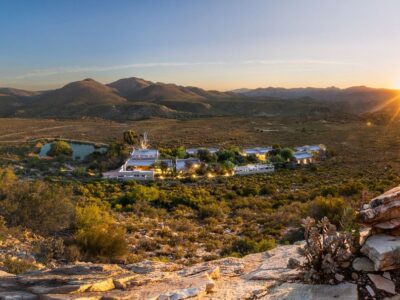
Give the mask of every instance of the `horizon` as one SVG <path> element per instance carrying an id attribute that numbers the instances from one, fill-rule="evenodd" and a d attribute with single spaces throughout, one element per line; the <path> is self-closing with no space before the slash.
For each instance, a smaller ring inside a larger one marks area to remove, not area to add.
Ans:
<path id="1" fill-rule="evenodd" d="M 315 86 L 295 86 L 291 87 L 275 86 L 261 86 L 252 88 L 244 87 L 237 88 L 225 90 L 221 89 L 204 89 L 210 91 L 214 90 L 221 92 L 230 92 L 238 90 L 245 90 L 268 89 L 268 88 L 275 89 L 337 89 L 344 90 L 354 88 L 360 88 L 383 89 L 400 91 L 400 88 L 396 88 L 376 87 L 364 85 L 357 85 L 341 87 L 336 86 L 332 85 L 333 86 L 323 86 L 319 87 Z M 147 78 L 143 78 L 135 76 L 130 76 L 123 78 L 117 78 L 109 82 L 105 82 L 89 77 L 75 80 L 57 85 L 47 89 L 26 89 L 13 86 L 0 86 L 0 89 L 3 88 L 19 89 L 22 90 L 38 92 L 42 92 L 59 89 L 69 84 L 74 82 L 78 82 L 86 80 L 91 80 L 101 83 L 99 84 L 107 85 L 119 80 L 124 79 L 128 79 L 133 78 L 140 79 L 148 81 L 155 83 L 172 84 L 179 86 L 190 87 L 189 85 L 183 85 L 178 83 L 172 82 L 164 82 L 154 81 Z M 197 87 L 196 85 L 192 87 Z"/>
<path id="2" fill-rule="evenodd" d="M 400 63 L 397 58 L 400 50 L 400 40 L 393 38 L 400 35 L 400 21 L 396 14 L 400 7 L 400 2 L 393 0 L 378 1 L 368 0 L 352 0 L 344 2 L 297 1 L 293 0 L 282 2 L 255 0 L 247 1 L 233 0 L 190 2 L 181 0 L 144 2 L 121 0 L 116 2 L 88 0 L 84 2 L 42 0 L 33 2 L 28 0 L 15 1 L 5 0 L 0 3 L 0 31 L 3 43 L 0 49 L 0 86 L 32 90 L 44 90 L 58 88 L 78 78 L 96 78 L 98 82 L 106 83 L 134 75 L 156 82 L 173 83 L 184 86 L 195 86 L 210 90 L 226 91 L 243 88 L 276 87 L 290 88 L 305 87 L 324 88 L 334 86 L 340 88 L 359 86 L 394 89 L 400 89 Z"/>

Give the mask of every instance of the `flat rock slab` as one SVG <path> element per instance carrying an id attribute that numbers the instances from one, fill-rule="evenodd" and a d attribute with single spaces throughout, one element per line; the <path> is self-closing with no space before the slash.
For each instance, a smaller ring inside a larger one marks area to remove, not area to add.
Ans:
<path id="1" fill-rule="evenodd" d="M 34 300 L 39 299 L 39 297 L 33 294 L 27 292 L 17 291 L 11 291 L 9 292 L 0 292 L 0 300 Z"/>
<path id="2" fill-rule="evenodd" d="M 274 288 L 265 296 L 261 299 L 268 300 L 317 300 L 358 300 L 357 284 L 345 283 L 337 285 L 314 285 L 291 283 L 285 283 Z"/>
<path id="3" fill-rule="evenodd" d="M 392 236 L 384 234 L 377 234 L 369 237 L 361 249 L 362 253 L 370 258 L 374 263 L 375 271 L 383 271 L 395 269 L 400 268 L 400 237 Z"/>
<path id="4" fill-rule="evenodd" d="M 368 274 L 368 276 L 372 282 L 373 282 L 376 287 L 377 288 L 391 294 L 396 294 L 395 290 L 395 286 L 394 282 L 380 275 L 374 274 Z"/>
<path id="5" fill-rule="evenodd" d="M 298 251 L 301 246 L 287 245 L 289 246 L 282 246 L 274 249 L 268 252 L 268 256 L 261 265 L 258 269 L 248 275 L 246 279 L 253 280 L 271 280 L 284 281 L 297 278 L 301 272 L 299 269 L 292 269 L 288 268 L 288 263 L 290 258 L 297 259 L 301 263 L 303 263 L 304 259 L 299 253 Z"/>

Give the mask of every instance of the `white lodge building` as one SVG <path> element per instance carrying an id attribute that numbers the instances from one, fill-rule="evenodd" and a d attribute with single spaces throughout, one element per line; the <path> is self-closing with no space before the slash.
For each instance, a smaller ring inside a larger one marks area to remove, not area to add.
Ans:
<path id="1" fill-rule="evenodd" d="M 274 172 L 275 169 L 273 164 L 250 164 L 252 165 L 238 166 L 234 167 L 234 174 L 237 175 L 257 174 L 258 173 L 267 173 Z"/>

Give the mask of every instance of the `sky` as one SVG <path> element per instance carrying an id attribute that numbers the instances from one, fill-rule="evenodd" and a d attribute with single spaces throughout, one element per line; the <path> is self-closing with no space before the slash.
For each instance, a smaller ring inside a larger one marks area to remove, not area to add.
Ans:
<path id="1" fill-rule="evenodd" d="M 315 87 L 367 85 L 373 87 L 400 88 L 400 0 L 169 0 L 0 0 L 0 86 L 38 90 L 59 87 L 69 82 L 90 77 L 104 83 L 131 76 L 144 78 L 148 80 L 196 86 L 208 89 L 227 90 L 246 87 L 251 88 L 272 86 L 279 87 Z"/>

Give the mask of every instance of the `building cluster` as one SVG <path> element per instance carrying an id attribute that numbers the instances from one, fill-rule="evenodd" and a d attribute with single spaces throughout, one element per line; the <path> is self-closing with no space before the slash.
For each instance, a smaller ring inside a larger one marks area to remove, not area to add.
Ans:
<path id="1" fill-rule="evenodd" d="M 163 179 L 166 174 L 174 174 L 179 178 L 195 174 L 196 170 L 204 163 L 200 159 L 196 157 L 200 151 L 205 151 L 211 154 L 216 154 L 220 149 L 214 148 L 199 147 L 201 148 L 190 148 L 186 149 L 187 158 L 181 159 L 162 159 L 158 150 L 154 149 L 136 149 L 131 152 L 130 156 L 121 167 L 119 170 L 107 172 L 102 175 L 106 178 L 144 180 L 153 180 L 157 178 Z M 268 162 L 269 153 L 274 150 L 272 147 L 257 147 L 253 148 L 246 148 L 241 151 L 241 156 L 254 156 L 263 163 L 257 163 L 245 165 L 235 166 L 231 175 L 241 175 L 273 172 L 275 169 L 274 165 Z M 300 147 L 295 147 L 293 155 L 295 164 L 304 165 L 311 164 L 325 155 L 326 148 L 322 145 L 308 145 Z M 211 177 L 209 173 L 207 177 Z"/>

